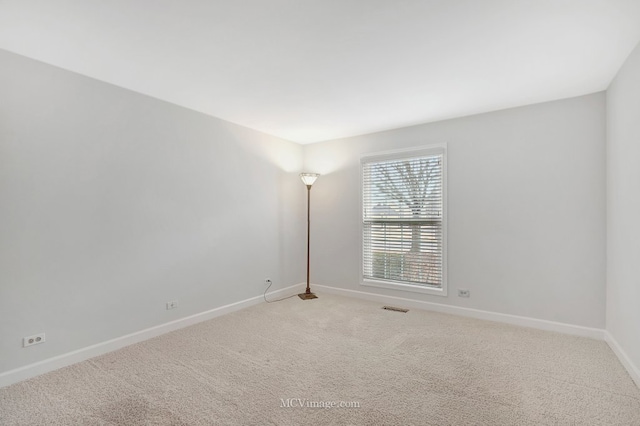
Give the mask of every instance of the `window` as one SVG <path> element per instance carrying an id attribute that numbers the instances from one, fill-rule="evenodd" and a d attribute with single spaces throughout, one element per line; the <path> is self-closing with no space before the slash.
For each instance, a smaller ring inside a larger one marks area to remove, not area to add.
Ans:
<path id="1" fill-rule="evenodd" d="M 446 226 L 446 145 L 367 156 L 361 159 L 362 181 L 362 284 L 434 294 L 446 296 L 446 252 L 445 248 Z"/>

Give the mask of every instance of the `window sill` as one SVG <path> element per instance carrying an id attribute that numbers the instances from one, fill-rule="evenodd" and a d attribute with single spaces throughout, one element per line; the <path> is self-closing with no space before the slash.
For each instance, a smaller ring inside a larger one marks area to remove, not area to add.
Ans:
<path id="1" fill-rule="evenodd" d="M 446 287 L 441 288 L 437 288 L 421 286 L 389 281 L 374 280 L 368 279 L 363 279 L 360 285 L 372 287 L 384 288 L 402 291 L 420 293 L 439 296 L 447 296 Z"/>

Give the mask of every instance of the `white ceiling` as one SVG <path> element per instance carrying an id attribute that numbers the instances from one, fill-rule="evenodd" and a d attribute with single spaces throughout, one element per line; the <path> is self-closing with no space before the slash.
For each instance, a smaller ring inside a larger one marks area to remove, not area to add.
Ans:
<path id="1" fill-rule="evenodd" d="M 591 93 L 605 89 L 635 45 L 640 41 L 640 0 L 190 0 L 0 0 L 0 48 L 4 49 L 302 144 Z"/>

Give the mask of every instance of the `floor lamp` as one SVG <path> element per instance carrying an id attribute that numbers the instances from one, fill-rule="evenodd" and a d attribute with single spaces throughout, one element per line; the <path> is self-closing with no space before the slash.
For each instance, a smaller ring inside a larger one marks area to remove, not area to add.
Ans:
<path id="1" fill-rule="evenodd" d="M 303 300 L 315 299 L 317 296 L 311 292 L 310 287 L 310 218 L 310 194 L 311 188 L 316 179 L 318 178 L 319 174 L 313 173 L 301 173 L 300 177 L 302 181 L 307 187 L 307 274 L 306 289 L 305 293 L 297 294 Z"/>

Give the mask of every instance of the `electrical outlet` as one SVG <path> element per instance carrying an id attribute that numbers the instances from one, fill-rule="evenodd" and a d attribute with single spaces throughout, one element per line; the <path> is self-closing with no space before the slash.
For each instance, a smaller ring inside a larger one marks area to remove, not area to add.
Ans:
<path id="1" fill-rule="evenodd" d="M 470 291 L 467 289 L 458 289 L 458 296 L 460 297 L 469 298 L 470 296 Z"/>
<path id="2" fill-rule="evenodd" d="M 264 284 L 267 286 L 271 285 L 272 283 L 272 281 L 268 278 L 267 278 L 264 280 Z"/>
<path id="3" fill-rule="evenodd" d="M 45 333 L 40 333 L 38 334 L 26 337 L 23 338 L 23 347 L 26 347 L 42 343 L 46 342 L 45 341 Z"/>
<path id="4" fill-rule="evenodd" d="M 178 302 L 176 301 L 170 301 L 166 303 L 166 309 L 169 310 L 174 309 L 178 307 Z"/>

